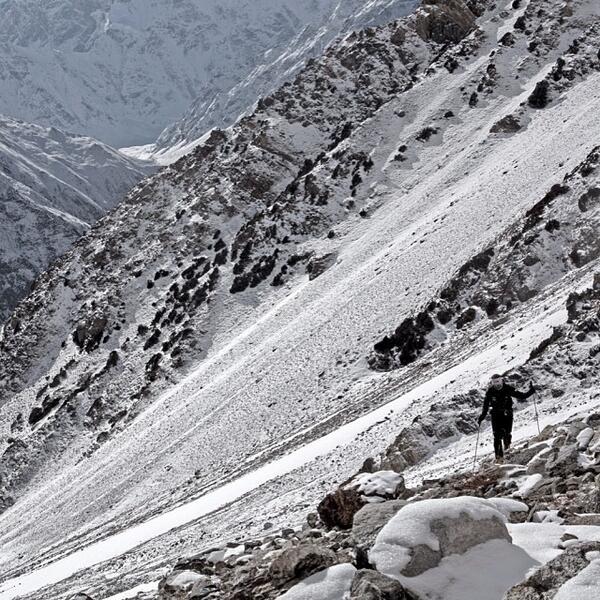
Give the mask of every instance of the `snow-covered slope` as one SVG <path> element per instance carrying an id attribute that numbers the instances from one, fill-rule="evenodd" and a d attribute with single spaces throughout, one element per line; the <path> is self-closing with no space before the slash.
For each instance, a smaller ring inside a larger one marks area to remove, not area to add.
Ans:
<path id="1" fill-rule="evenodd" d="M 568 317 L 564 303 L 572 290 L 588 285 L 599 258 L 596 251 L 600 82 L 598 5 L 593 1 L 470 2 L 450 0 L 427 3 L 409 19 L 347 36 L 285 86 L 259 101 L 257 110 L 226 131 L 214 131 L 199 148 L 135 189 L 126 201 L 49 270 L 3 329 L 0 368 L 3 444 L 0 537 L 4 551 L 0 566 L 6 578 L 30 574 L 0 587 L 0 599 L 15 597 L 19 581 L 32 596 L 46 583 L 59 584 L 42 594 L 60 599 L 83 587 L 105 594 L 157 579 L 176 555 L 259 532 L 267 521 L 278 524 L 297 522 L 333 483 L 356 471 L 366 456 L 384 450 L 397 431 L 434 405 L 483 385 L 492 372 L 518 366 Z M 101 553 L 77 549 L 109 535 Z M 388 342 L 405 318 L 423 325 L 422 331 L 409 324 Z M 576 402 L 592 400 L 583 385 Z M 403 333 L 413 344 L 396 344 Z"/>
<path id="2" fill-rule="evenodd" d="M 194 101 L 193 119 L 202 119 L 196 126 L 179 125 L 166 134 L 161 145 L 180 141 L 191 129 L 205 131 L 217 124 L 230 124 L 242 110 L 254 103 L 267 84 L 272 85 L 309 56 L 320 50 L 337 35 L 351 27 L 405 14 L 414 4 L 413 0 L 245 0 L 89 0 L 82 2 L 71 0 L 1 0 L 0 7 L 3 16 L 0 26 L 0 112 L 21 119 L 95 137 L 117 147 L 153 142 L 165 127 L 180 118 Z"/>
<path id="3" fill-rule="evenodd" d="M 149 170 L 149 166 L 125 157 L 115 150 L 93 139 L 64 133 L 54 128 L 48 129 L 0 116 L 0 322 L 4 321 L 16 304 L 26 293 L 35 277 L 63 252 L 98 219 L 109 211 Z"/>

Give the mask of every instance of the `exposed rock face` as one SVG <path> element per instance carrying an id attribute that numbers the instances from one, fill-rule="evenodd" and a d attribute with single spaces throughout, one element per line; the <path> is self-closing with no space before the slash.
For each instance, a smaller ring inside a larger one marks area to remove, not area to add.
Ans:
<path id="1" fill-rule="evenodd" d="M 321 520 L 328 528 L 339 527 L 346 530 L 352 527 L 354 516 L 365 504 L 361 497 L 361 494 L 354 489 L 345 489 L 341 487 L 325 497 L 318 506 L 317 510 Z"/>
<path id="2" fill-rule="evenodd" d="M 423 9 L 417 16 L 417 30 L 424 39 L 432 39 L 439 43 L 457 42 L 476 26 L 475 16 L 461 0 L 425 0 L 422 5 Z"/>
<path id="3" fill-rule="evenodd" d="M 544 600 L 555 597 L 563 586 L 583 571 L 592 561 L 585 556 L 592 552 L 596 553 L 600 551 L 600 542 L 586 542 L 570 546 L 561 555 L 539 568 L 524 582 L 514 587 L 505 594 L 504 600 Z"/>

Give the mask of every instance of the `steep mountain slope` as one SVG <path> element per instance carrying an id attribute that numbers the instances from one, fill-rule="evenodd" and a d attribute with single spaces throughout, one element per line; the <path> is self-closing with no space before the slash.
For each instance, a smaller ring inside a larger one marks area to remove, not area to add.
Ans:
<path id="1" fill-rule="evenodd" d="M 64 133 L 54 128 L 47 129 L 0 116 L 0 322 L 4 321 L 19 300 L 24 297 L 35 277 L 44 270 L 98 219 L 109 211 L 150 169 L 149 165 L 125 157 L 113 149 L 93 139 Z"/>
<path id="2" fill-rule="evenodd" d="M 598 222 L 596 157 L 600 129 L 599 16 L 595 1 L 467 2 L 427 2 L 410 18 L 348 36 L 303 70 L 295 80 L 260 101 L 256 111 L 226 131 L 214 131 L 204 144 L 142 185 L 46 273 L 3 330 L 0 372 L 4 441 L 2 461 L 2 568 L 6 578 L 25 575 L 0 587 L 0 599 L 32 592 L 87 568 L 44 594 L 60 599 L 85 584 L 104 593 L 158 577 L 174 555 L 259 531 L 266 520 L 284 525 L 300 518 L 328 487 L 355 471 L 366 455 L 385 450 L 388 438 L 431 406 L 482 385 L 491 372 L 517 366 L 567 318 L 564 303 L 571 291 L 588 284 L 597 259 L 594 241 L 585 236 Z M 399 324 L 424 312 L 437 320 L 416 333 L 412 323 L 404 327 L 415 348 L 388 334 Z M 101 550 L 74 551 L 121 529 Z M 390 373 L 370 372 L 367 358 L 387 332 L 387 341 L 370 364 Z M 517 266 L 514 287 L 506 286 L 507 273 Z M 590 401 L 583 387 L 577 402 Z"/>
<path id="3" fill-rule="evenodd" d="M 153 142 L 163 129 L 181 116 L 195 102 L 194 113 L 205 121 L 200 126 L 202 134 L 216 124 L 231 124 L 243 109 L 255 102 L 267 80 L 275 81 L 285 76 L 285 72 L 318 51 L 342 31 L 383 18 L 382 13 L 392 19 L 405 14 L 414 4 L 413 0 L 371 0 L 367 3 L 357 0 L 243 0 L 190 0 L 165 2 L 161 0 L 90 0 L 82 3 L 71 0 L 1 0 L 0 9 L 4 16 L 0 28 L 0 80 L 3 92 L 0 101 L 0 112 L 24 120 L 96 137 L 116 147 Z M 170 141 L 180 141 L 181 135 L 171 131 Z M 269 65 L 268 74 L 260 75 L 263 65 Z M 185 136 L 186 127 L 176 127 Z"/>

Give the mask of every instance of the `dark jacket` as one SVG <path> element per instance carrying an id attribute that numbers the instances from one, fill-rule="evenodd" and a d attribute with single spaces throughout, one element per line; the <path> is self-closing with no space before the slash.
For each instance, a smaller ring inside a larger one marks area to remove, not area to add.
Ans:
<path id="1" fill-rule="evenodd" d="M 502 388 L 498 389 L 491 387 L 488 390 L 485 397 L 482 413 L 480 419 L 483 420 L 486 416 L 489 409 L 493 415 L 506 414 L 512 414 L 513 410 L 513 398 L 523 402 L 534 393 L 533 388 L 526 392 L 520 392 L 508 384 L 504 384 Z"/>

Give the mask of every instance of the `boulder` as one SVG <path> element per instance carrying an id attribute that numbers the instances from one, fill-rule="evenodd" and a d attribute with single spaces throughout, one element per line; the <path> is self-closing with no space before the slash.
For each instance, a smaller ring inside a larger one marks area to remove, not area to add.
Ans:
<path id="1" fill-rule="evenodd" d="M 357 572 L 353 578 L 350 594 L 350 600 L 408 600 L 412 598 L 400 583 L 396 580 L 388 577 L 376 571 L 365 569 Z"/>
<path id="2" fill-rule="evenodd" d="M 211 583 L 211 579 L 206 576 L 189 570 L 175 570 L 159 582 L 159 600 L 187 600 L 189 592 L 197 585 L 201 583 Z"/>
<path id="3" fill-rule="evenodd" d="M 373 544 L 379 532 L 396 513 L 407 504 L 406 500 L 398 499 L 380 503 L 368 504 L 363 507 L 355 514 L 352 527 L 352 536 L 357 546 L 365 548 L 370 548 Z"/>
<path id="4" fill-rule="evenodd" d="M 550 475 L 565 478 L 579 470 L 579 464 L 578 462 L 579 452 L 577 443 L 573 443 L 569 444 L 566 444 L 560 449 L 555 457 L 548 460 L 546 464 L 546 470 Z"/>
<path id="5" fill-rule="evenodd" d="M 365 503 L 360 493 L 354 489 L 340 487 L 334 492 L 327 495 L 320 503 L 317 508 L 320 519 L 327 528 L 331 528 L 338 527 L 342 529 L 348 529 L 352 526 L 354 515 L 363 507 Z"/>
<path id="6" fill-rule="evenodd" d="M 331 549 L 314 544 L 306 544 L 289 548 L 279 555 L 273 562 L 270 567 L 270 576 L 277 585 L 280 585 L 296 579 L 302 579 L 327 568 L 333 565 L 337 562 L 336 554 Z"/>
<path id="7" fill-rule="evenodd" d="M 591 562 L 587 556 L 589 552 L 600 552 L 600 542 L 585 542 L 571 545 L 560 555 L 538 569 L 525 581 L 517 585 L 507 592 L 503 600 L 544 600 L 556 597 L 562 587 L 568 582 L 573 579 L 585 569 Z"/>
<path id="8" fill-rule="evenodd" d="M 463 554 L 473 547 L 491 540 L 505 540 L 510 542 L 511 538 L 506 527 L 504 515 L 485 499 L 471 497 L 458 497 L 442 499 L 431 499 L 407 504 L 381 530 L 369 555 L 370 559 L 380 572 L 393 577 L 403 576 L 410 577 L 417 576 L 439 565 L 442 558 L 455 554 Z"/>
<path id="9" fill-rule="evenodd" d="M 409 497 L 410 493 L 406 487 L 404 477 L 395 471 L 388 470 L 386 471 L 378 471 L 374 473 L 362 473 L 356 476 L 347 486 L 356 490 L 366 497 L 376 497 L 388 500 Z"/>

